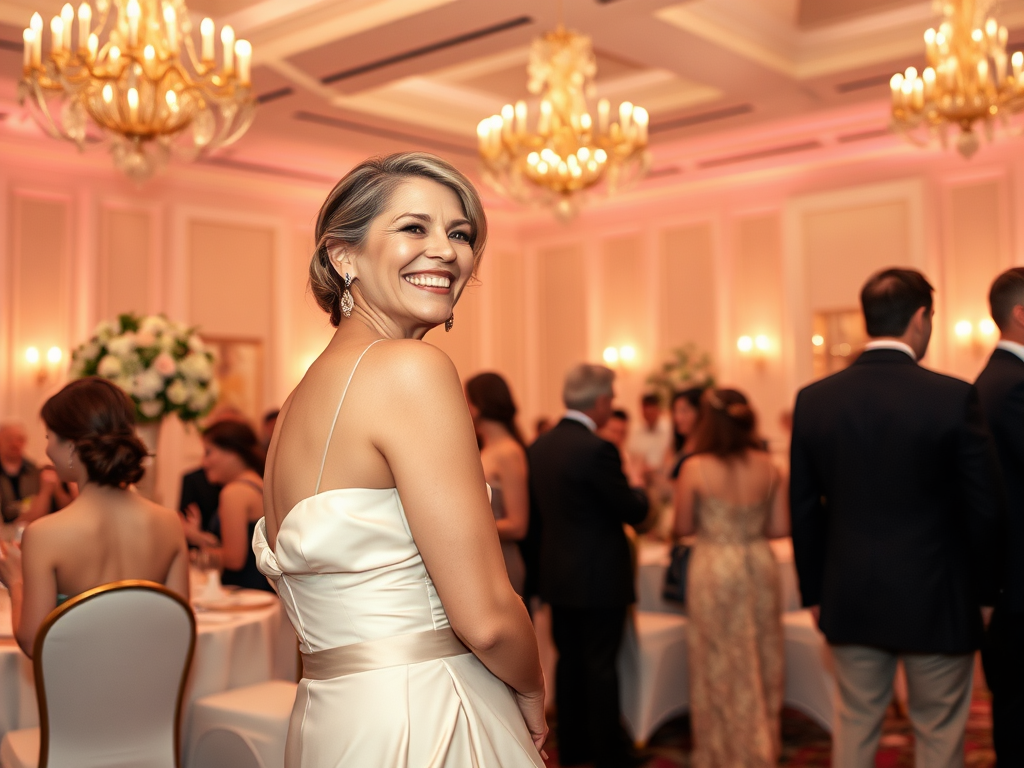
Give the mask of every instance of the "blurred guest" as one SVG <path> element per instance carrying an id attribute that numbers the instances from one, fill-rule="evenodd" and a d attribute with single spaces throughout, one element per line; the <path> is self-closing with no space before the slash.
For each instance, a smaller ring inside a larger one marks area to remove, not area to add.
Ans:
<path id="1" fill-rule="evenodd" d="M 673 480 L 677 479 L 682 464 L 688 454 L 687 449 L 687 439 L 694 429 L 700 414 L 700 402 L 704 387 L 691 387 L 674 394 L 671 403 L 671 412 L 673 433 L 668 452 L 663 460 L 667 476 Z"/>
<path id="2" fill-rule="evenodd" d="M 645 519 L 649 504 L 643 489 L 629 487 L 617 448 L 594 433 L 608 422 L 612 412 L 614 372 L 602 366 L 581 364 L 573 368 L 566 377 L 563 398 L 567 411 L 560 422 L 528 448 L 531 508 L 541 520 L 540 596 L 551 605 L 553 639 L 559 655 L 556 676 L 559 757 L 562 766 L 590 762 L 599 768 L 628 765 L 631 761 L 629 742 L 621 726 L 616 661 L 629 605 L 636 600 L 630 554 L 622 523 L 637 525 Z"/>
<path id="3" fill-rule="evenodd" d="M 788 535 L 788 507 L 784 485 L 756 433 L 756 417 L 742 393 L 727 389 L 706 389 L 702 397 L 701 415 L 690 438 L 691 455 L 681 468 L 677 484 L 675 535 L 682 537 L 697 531 L 687 574 L 688 641 L 694 766 L 776 766 L 781 750 L 780 717 L 784 686 L 784 654 L 778 569 L 766 538 Z"/>
<path id="4" fill-rule="evenodd" d="M 201 530 L 199 516 L 194 510 L 187 513 L 185 529 L 189 542 L 198 546 L 223 568 L 221 584 L 273 591 L 267 579 L 258 571 L 251 543 L 256 524 L 263 516 L 263 476 L 265 456 L 252 429 L 246 424 L 235 421 L 220 421 L 207 428 L 203 434 L 204 455 L 203 468 L 210 482 L 221 486 L 217 512 L 209 532 Z"/>
<path id="5" fill-rule="evenodd" d="M 656 393 L 643 394 L 641 401 L 641 413 L 642 417 L 634 427 L 629 438 L 628 449 L 631 455 L 642 460 L 645 471 L 659 468 L 663 464 L 665 455 L 673 441 L 672 426 L 669 419 L 664 418 L 660 398 Z"/>
<path id="6" fill-rule="evenodd" d="M 216 516 L 220 494 L 222 487 L 218 484 L 210 482 L 204 470 L 201 466 L 182 475 L 179 509 L 183 515 L 199 515 L 201 530 L 209 532 Z M 249 424 L 245 414 L 237 407 L 222 404 L 215 407 L 205 419 L 205 424 L 207 428 L 221 421 L 232 421 Z"/>
<path id="7" fill-rule="evenodd" d="M 24 427 L 15 423 L 0 424 L 0 508 L 4 522 L 20 521 L 28 523 L 48 513 L 59 510 L 69 504 L 74 498 L 73 491 L 59 480 L 58 475 L 52 466 L 39 467 L 23 455 L 27 439 Z"/>
<path id="8" fill-rule="evenodd" d="M 1005 588 L 997 601 L 988 629 L 982 655 L 988 686 L 992 695 L 993 742 L 998 766 L 1024 766 L 1024 267 L 1006 270 L 994 281 L 989 294 L 991 315 L 1000 331 L 1000 340 L 976 383 L 982 407 L 993 434 L 1001 465 L 1007 512 L 1004 542 L 1001 552 Z"/>
<path id="9" fill-rule="evenodd" d="M 622 471 L 633 486 L 644 486 L 644 466 L 642 457 L 637 460 L 626 449 L 629 432 L 629 414 L 625 410 L 615 409 L 611 414 L 605 425 L 597 430 L 596 434 L 614 445 L 618 450 L 622 459 Z"/>
<path id="10" fill-rule="evenodd" d="M 517 543 L 525 537 L 529 523 L 529 500 L 526 453 L 522 438 L 515 420 L 517 409 L 508 386 L 504 379 L 496 373 L 482 373 L 467 381 L 466 388 L 467 399 L 477 435 L 481 443 L 481 460 L 486 481 L 491 489 L 491 504 L 510 582 L 517 593 L 523 595 L 526 568 L 522 554 Z"/>
<path id="11" fill-rule="evenodd" d="M 265 453 L 268 449 L 276 426 L 278 416 L 280 412 L 277 408 L 265 413 L 262 420 L 260 435 L 260 443 Z"/>
<path id="12" fill-rule="evenodd" d="M 819 615 L 819 625 L 831 646 L 840 698 L 833 741 L 833 766 L 840 768 L 874 766 L 884 713 L 890 701 L 897 662 L 902 661 L 910 694 L 908 707 L 915 734 L 916 763 L 922 766 L 963 766 L 965 726 L 970 707 L 973 660 L 984 633 L 981 606 L 992 606 L 998 590 L 998 531 L 1002 510 L 997 459 L 974 386 L 917 365 L 926 352 L 932 331 L 933 289 L 919 271 L 889 268 L 870 277 L 860 295 L 870 343 L 851 366 L 803 389 L 797 396 L 793 419 L 790 492 L 794 551 L 804 605 Z"/>
<path id="13" fill-rule="evenodd" d="M 552 428 L 552 424 L 551 419 L 545 416 L 541 416 L 535 420 L 535 434 L 534 438 L 535 440 Z"/>
<path id="14" fill-rule="evenodd" d="M 87 378 L 71 382 L 44 404 L 41 414 L 47 429 L 47 453 L 62 481 L 76 483 L 81 492 L 60 515 L 45 516 L 27 527 L 21 545 L 0 543 L 0 577 L 10 590 L 15 638 L 25 653 L 31 657 L 36 633 L 48 614 L 65 599 L 98 586 L 125 579 L 141 579 L 161 583 L 188 599 L 188 552 L 176 512 L 154 504 L 128 488 L 143 476 L 142 462 L 148 451 L 133 431 L 135 407 L 121 389 L 105 379 Z"/>

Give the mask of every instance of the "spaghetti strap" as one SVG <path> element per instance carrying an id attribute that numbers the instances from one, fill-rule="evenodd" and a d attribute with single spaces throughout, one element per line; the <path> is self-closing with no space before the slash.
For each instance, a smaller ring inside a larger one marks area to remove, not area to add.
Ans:
<path id="1" fill-rule="evenodd" d="M 342 393 L 333 418 L 325 446 L 313 496 L 318 494 L 323 472 L 325 467 L 327 455 L 333 434 L 340 411 L 355 373 L 362 359 L 372 346 L 385 339 L 378 339 L 366 347 L 357 359 L 349 376 Z"/>

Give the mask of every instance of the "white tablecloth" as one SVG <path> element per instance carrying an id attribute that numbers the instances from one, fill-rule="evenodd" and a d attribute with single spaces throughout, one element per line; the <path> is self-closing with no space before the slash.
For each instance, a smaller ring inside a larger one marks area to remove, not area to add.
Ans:
<path id="1" fill-rule="evenodd" d="M 199 697 L 273 679 L 295 680 L 297 653 L 295 637 L 275 595 L 260 592 L 274 599 L 267 606 L 228 611 L 197 611 L 197 640 L 182 722 L 187 727 L 191 703 Z M 6 590 L 0 590 L 0 738 L 9 730 L 38 726 L 38 714 L 31 661 L 23 654 L 12 637 L 10 619 L 10 604 Z"/>
<path id="2" fill-rule="evenodd" d="M 638 544 L 637 610 L 676 613 L 685 613 L 681 605 L 673 601 L 665 601 L 661 596 L 664 583 L 665 573 L 669 563 L 671 546 L 667 543 L 640 537 Z M 799 592 L 791 538 L 769 540 L 770 545 L 778 565 L 783 611 L 797 611 L 801 609 Z"/>

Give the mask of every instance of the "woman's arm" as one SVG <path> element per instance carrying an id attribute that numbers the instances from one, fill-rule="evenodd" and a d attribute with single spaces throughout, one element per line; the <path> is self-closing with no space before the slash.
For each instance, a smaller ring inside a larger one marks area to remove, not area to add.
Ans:
<path id="1" fill-rule="evenodd" d="M 189 560 L 188 545 L 177 519 L 180 515 L 172 510 L 168 510 L 168 520 L 165 526 L 165 535 L 171 540 L 176 542 L 174 554 L 164 584 L 168 588 L 178 594 L 187 601 L 190 597 L 189 582 Z"/>
<path id="2" fill-rule="evenodd" d="M 496 521 L 499 539 L 503 541 L 519 541 L 526 536 L 529 520 L 527 465 L 525 453 L 519 444 L 515 443 L 495 457 L 495 472 L 500 481 L 505 505 L 505 517 Z"/>
<path id="3" fill-rule="evenodd" d="M 373 443 L 387 461 L 403 503 L 410 529 L 452 626 L 458 636 L 494 674 L 518 692 L 521 710 L 536 743 L 542 743 L 547 730 L 543 714 L 544 685 L 536 638 L 526 608 L 509 583 L 488 498 L 473 427 L 457 371 L 442 351 L 422 342 L 402 341 L 386 344 L 376 359 L 375 395 L 363 418 L 370 426 Z"/>
<path id="4" fill-rule="evenodd" d="M 38 526 L 30 526 L 25 530 L 21 545 L 0 543 L 0 574 L 10 593 L 12 608 L 12 623 L 16 640 L 26 655 L 32 657 L 35 638 L 41 624 L 56 606 L 57 592 L 55 565 L 50 559 L 45 534 L 41 538 Z"/>
<path id="5" fill-rule="evenodd" d="M 766 537 L 771 538 L 782 538 L 790 535 L 790 523 L 788 489 L 788 479 L 783 472 L 773 466 L 771 470 L 774 478 L 774 493 L 771 510 L 766 528 Z"/>
<path id="6" fill-rule="evenodd" d="M 702 460 L 698 457 L 692 457 L 687 461 L 683 463 L 676 483 L 675 496 L 675 518 L 674 533 L 677 538 L 692 534 L 695 528 L 694 511 L 697 489 L 695 485 L 694 468 L 697 462 Z"/>

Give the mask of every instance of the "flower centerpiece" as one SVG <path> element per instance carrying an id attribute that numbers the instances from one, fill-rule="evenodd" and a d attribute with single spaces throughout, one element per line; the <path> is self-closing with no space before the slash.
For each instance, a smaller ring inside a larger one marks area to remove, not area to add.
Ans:
<path id="1" fill-rule="evenodd" d="M 99 323 L 90 339 L 72 352 L 71 378 L 98 376 L 112 381 L 129 395 L 135 404 L 139 423 L 157 423 L 173 412 L 183 423 L 193 422 L 208 413 L 218 398 L 218 386 L 214 376 L 214 355 L 206 347 L 194 328 L 170 321 L 162 315 L 138 316 L 134 314 L 121 314 L 115 322 L 105 321 Z"/>

